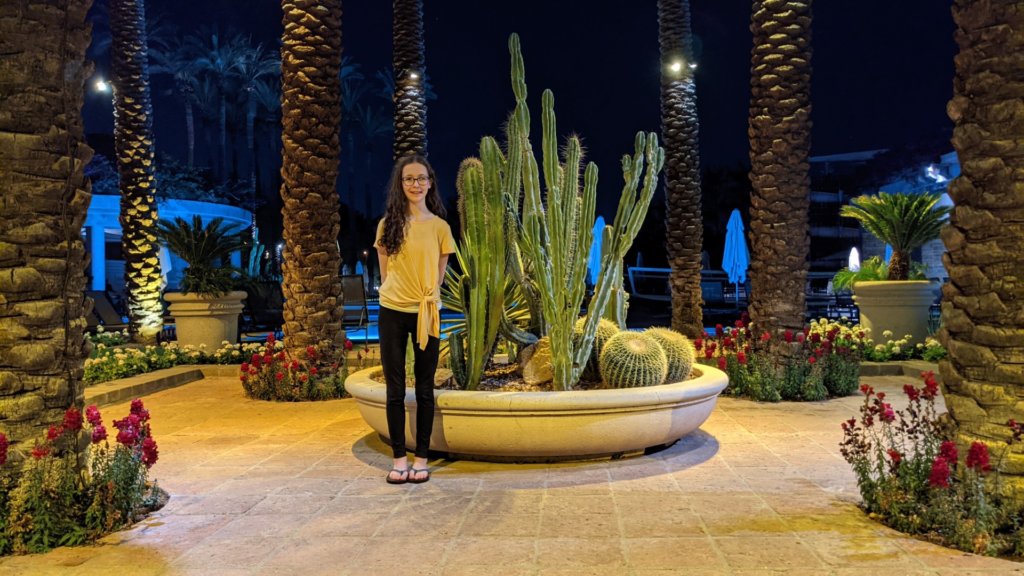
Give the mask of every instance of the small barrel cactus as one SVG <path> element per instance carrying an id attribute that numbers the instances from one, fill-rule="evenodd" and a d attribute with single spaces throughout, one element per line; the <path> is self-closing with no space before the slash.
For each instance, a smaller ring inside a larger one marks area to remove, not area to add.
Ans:
<path id="1" fill-rule="evenodd" d="M 688 378 L 695 360 L 695 351 L 693 346 L 686 336 L 674 330 L 667 328 L 653 327 L 642 332 L 655 339 L 665 352 L 668 363 L 668 372 L 665 382 L 672 383 L 679 382 Z"/>
<path id="2" fill-rule="evenodd" d="M 600 354 L 608 340 L 620 331 L 618 326 L 615 322 L 602 317 L 598 322 L 590 356 L 581 376 L 582 380 L 593 381 L 600 381 L 601 377 L 599 367 L 599 362 Z M 574 338 L 578 338 L 582 333 L 584 325 L 586 321 L 586 317 L 578 319 L 574 326 Z"/>
<path id="3" fill-rule="evenodd" d="M 604 347 L 600 356 L 600 373 L 604 382 L 610 387 L 617 388 L 652 386 L 664 383 L 668 370 L 668 362 L 665 352 L 654 338 L 639 332 L 621 331 L 610 338 Z"/>

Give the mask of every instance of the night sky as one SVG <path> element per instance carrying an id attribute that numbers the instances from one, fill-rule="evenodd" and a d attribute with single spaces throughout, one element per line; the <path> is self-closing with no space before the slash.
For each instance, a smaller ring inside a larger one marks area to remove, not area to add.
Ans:
<path id="1" fill-rule="evenodd" d="M 481 135 L 496 134 L 514 104 L 509 83 L 508 34 L 518 32 L 522 39 L 531 107 L 538 119 L 540 91 L 553 88 L 560 134 L 581 134 L 589 158 L 601 167 L 600 194 L 602 212 L 613 212 L 621 187 L 620 155 L 630 151 L 636 130 L 659 130 L 659 56 L 656 1 L 600 2 L 581 0 L 521 0 L 514 2 L 471 0 L 425 0 L 426 69 L 438 98 L 428 104 L 429 155 L 448 194 L 452 194 L 455 171 L 461 158 L 474 154 Z M 813 31 L 813 155 L 900 146 L 927 138 L 947 138 L 952 129 L 944 108 L 952 92 L 954 44 L 950 3 L 937 0 L 826 0 L 815 3 Z M 747 163 L 746 129 L 749 97 L 750 3 L 737 0 L 692 0 L 693 27 L 699 44 L 697 79 L 702 161 L 704 168 L 740 166 Z M 146 10 L 164 12 L 183 34 L 204 24 L 239 30 L 277 51 L 281 28 L 280 2 L 269 0 L 149 0 Z M 344 49 L 370 77 L 374 70 L 391 65 L 391 2 L 363 0 L 344 3 Z M 154 96 L 157 148 L 184 157 L 181 105 L 157 92 Z M 88 132 L 111 132 L 109 95 L 88 97 L 85 112 Z M 100 72 L 110 65 L 97 62 Z"/>

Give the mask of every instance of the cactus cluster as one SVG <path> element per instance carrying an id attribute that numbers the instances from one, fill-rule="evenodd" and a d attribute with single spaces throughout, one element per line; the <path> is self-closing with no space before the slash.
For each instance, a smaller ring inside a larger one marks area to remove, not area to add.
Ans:
<path id="1" fill-rule="evenodd" d="M 686 336 L 672 329 L 659 327 L 653 327 L 644 331 L 645 334 L 655 339 L 665 352 L 668 364 L 668 372 L 666 378 L 666 383 L 673 383 L 682 381 L 688 378 L 695 360 L 695 351 L 693 345 Z"/>
<path id="2" fill-rule="evenodd" d="M 601 318 L 598 322 L 594 337 L 592 351 L 582 373 L 581 378 L 588 381 L 601 381 L 599 363 L 600 354 L 608 340 L 620 331 L 619 326 L 614 322 L 605 318 Z M 586 322 L 586 317 L 578 319 L 574 326 L 574 343 L 581 339 Z"/>
<path id="3" fill-rule="evenodd" d="M 640 332 L 622 331 L 613 336 L 605 345 L 600 357 L 600 373 L 605 384 L 613 388 L 620 388 L 654 386 L 664 383 L 668 370 L 668 361 L 665 353 L 661 346 L 653 337 Z"/>

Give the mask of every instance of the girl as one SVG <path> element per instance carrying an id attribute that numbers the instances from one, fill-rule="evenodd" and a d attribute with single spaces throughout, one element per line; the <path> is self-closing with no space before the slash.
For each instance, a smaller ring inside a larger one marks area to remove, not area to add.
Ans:
<path id="1" fill-rule="evenodd" d="M 437 190 L 434 171 L 424 157 L 410 154 L 397 160 L 390 179 L 384 217 L 378 225 L 374 246 L 378 252 L 381 277 L 379 327 L 380 350 L 387 391 L 386 412 L 394 462 L 386 481 L 393 484 L 426 482 L 430 478 L 427 459 L 434 414 L 434 375 L 438 363 L 440 290 L 449 255 L 455 251 L 455 243 L 449 226 L 443 218 L 446 213 Z M 414 340 L 415 363 L 416 431 L 415 459 L 410 470 L 407 460 L 405 442 L 405 364 L 406 344 L 411 334 Z"/>

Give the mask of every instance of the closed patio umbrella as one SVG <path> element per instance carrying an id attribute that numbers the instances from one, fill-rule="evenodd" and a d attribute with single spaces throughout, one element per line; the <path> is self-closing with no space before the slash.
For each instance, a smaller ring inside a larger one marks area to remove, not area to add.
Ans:
<path id="1" fill-rule="evenodd" d="M 722 265 L 722 269 L 726 272 L 729 282 L 736 285 L 736 300 L 738 306 L 738 285 L 746 281 L 746 273 L 749 263 L 749 254 L 744 234 L 744 228 L 739 209 L 733 209 L 728 222 Z"/>

